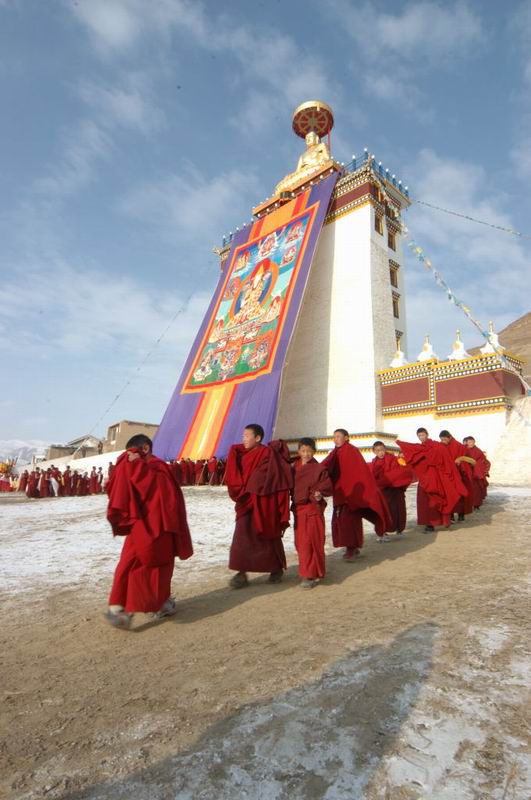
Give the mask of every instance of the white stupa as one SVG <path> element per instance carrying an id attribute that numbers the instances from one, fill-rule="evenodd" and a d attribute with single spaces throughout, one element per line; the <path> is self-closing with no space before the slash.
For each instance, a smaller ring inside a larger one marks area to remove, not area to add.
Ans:
<path id="1" fill-rule="evenodd" d="M 480 352 L 483 354 L 490 354 L 504 352 L 505 349 L 499 342 L 498 334 L 494 333 L 493 323 L 491 320 L 489 323 L 489 329 L 488 340 L 483 347 L 480 348 Z"/>
<path id="2" fill-rule="evenodd" d="M 408 362 L 404 352 L 401 349 L 400 343 L 400 339 L 397 337 L 396 344 L 396 350 L 393 358 L 390 363 L 390 367 L 400 367 L 405 366 Z"/>
<path id="3" fill-rule="evenodd" d="M 459 328 L 456 332 L 456 339 L 453 344 L 452 348 L 452 352 L 447 356 L 448 360 L 462 360 L 471 357 L 466 351 L 463 343 L 460 336 L 460 332 Z"/>
<path id="4" fill-rule="evenodd" d="M 439 359 L 433 350 L 429 335 L 426 335 L 424 342 L 423 347 L 421 351 L 417 357 L 417 361 L 421 362 Z"/>

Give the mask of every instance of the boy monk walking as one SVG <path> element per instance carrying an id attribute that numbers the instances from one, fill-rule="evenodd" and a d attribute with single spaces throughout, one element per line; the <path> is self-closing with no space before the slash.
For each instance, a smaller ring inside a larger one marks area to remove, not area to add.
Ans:
<path id="1" fill-rule="evenodd" d="M 326 507 L 324 496 L 330 496 L 333 490 L 332 483 L 325 468 L 315 458 L 316 444 L 313 438 L 301 438 L 298 444 L 298 457 L 293 463 L 294 475 L 293 502 L 295 544 L 299 559 L 299 574 L 302 579 L 300 586 L 306 589 L 313 588 L 319 580 L 325 578 L 325 526 L 324 511 Z"/>
<path id="2" fill-rule="evenodd" d="M 159 618 L 173 615 L 176 610 L 175 602 L 170 596 L 175 556 L 182 560 L 192 557 L 193 549 L 187 521 L 183 495 L 169 465 L 152 454 L 152 442 L 147 436 L 140 434 L 132 437 L 127 443 L 125 452 L 120 456 L 112 473 L 107 489 L 109 498 L 107 514 L 114 535 L 126 536 L 119 562 L 116 569 L 109 599 L 108 622 L 117 627 L 129 629 L 134 612 L 148 613 L 153 612 Z"/>

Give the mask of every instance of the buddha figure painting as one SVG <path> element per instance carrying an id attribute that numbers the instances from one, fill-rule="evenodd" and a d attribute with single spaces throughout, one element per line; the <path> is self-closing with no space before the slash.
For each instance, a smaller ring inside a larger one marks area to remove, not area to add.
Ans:
<path id="1" fill-rule="evenodd" d="M 277 229 L 235 248 L 220 291 L 218 301 L 205 328 L 183 390 L 192 391 L 253 377 L 271 368 L 277 343 L 279 339 L 305 247 L 306 235 L 311 227 L 312 209 L 307 209 Z"/>

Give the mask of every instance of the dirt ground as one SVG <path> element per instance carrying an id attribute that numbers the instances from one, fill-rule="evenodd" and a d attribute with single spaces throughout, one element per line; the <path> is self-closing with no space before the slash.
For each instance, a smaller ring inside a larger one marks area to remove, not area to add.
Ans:
<path id="1" fill-rule="evenodd" d="M 176 618 L 157 623 L 139 615 L 131 632 L 112 630 L 103 620 L 108 577 L 71 587 L 47 585 L 19 595 L 3 592 L 0 642 L 2 685 L 2 724 L 0 796 L 7 798 L 133 799 L 214 798 L 414 800 L 519 800 L 531 796 L 529 735 L 530 619 L 530 491 L 494 489 L 486 505 L 455 531 L 427 535 L 411 526 L 405 539 L 381 545 L 370 535 L 359 563 L 344 563 L 336 552 L 329 555 L 327 580 L 311 591 L 301 590 L 292 564 L 282 585 L 270 585 L 258 576 L 246 590 L 230 591 L 225 567 L 213 566 L 198 582 L 181 569 L 173 587 L 179 608 Z"/>

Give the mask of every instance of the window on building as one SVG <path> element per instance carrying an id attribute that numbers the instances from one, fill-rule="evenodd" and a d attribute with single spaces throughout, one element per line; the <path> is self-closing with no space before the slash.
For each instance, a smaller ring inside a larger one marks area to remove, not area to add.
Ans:
<path id="1" fill-rule="evenodd" d="M 374 223 L 376 232 L 382 235 L 383 235 L 383 216 L 375 211 Z"/>
<path id="2" fill-rule="evenodd" d="M 389 268 L 390 272 L 390 281 L 391 285 L 395 288 L 398 288 L 398 267 L 391 263 L 390 264 Z"/>
<path id="3" fill-rule="evenodd" d="M 394 231 L 388 230 L 388 247 L 394 251 L 396 251 L 396 234 Z"/>
<path id="4" fill-rule="evenodd" d="M 400 316 L 400 309 L 399 296 L 395 294 L 393 294 L 392 302 L 393 304 L 393 314 L 395 318 L 399 318 Z"/>

